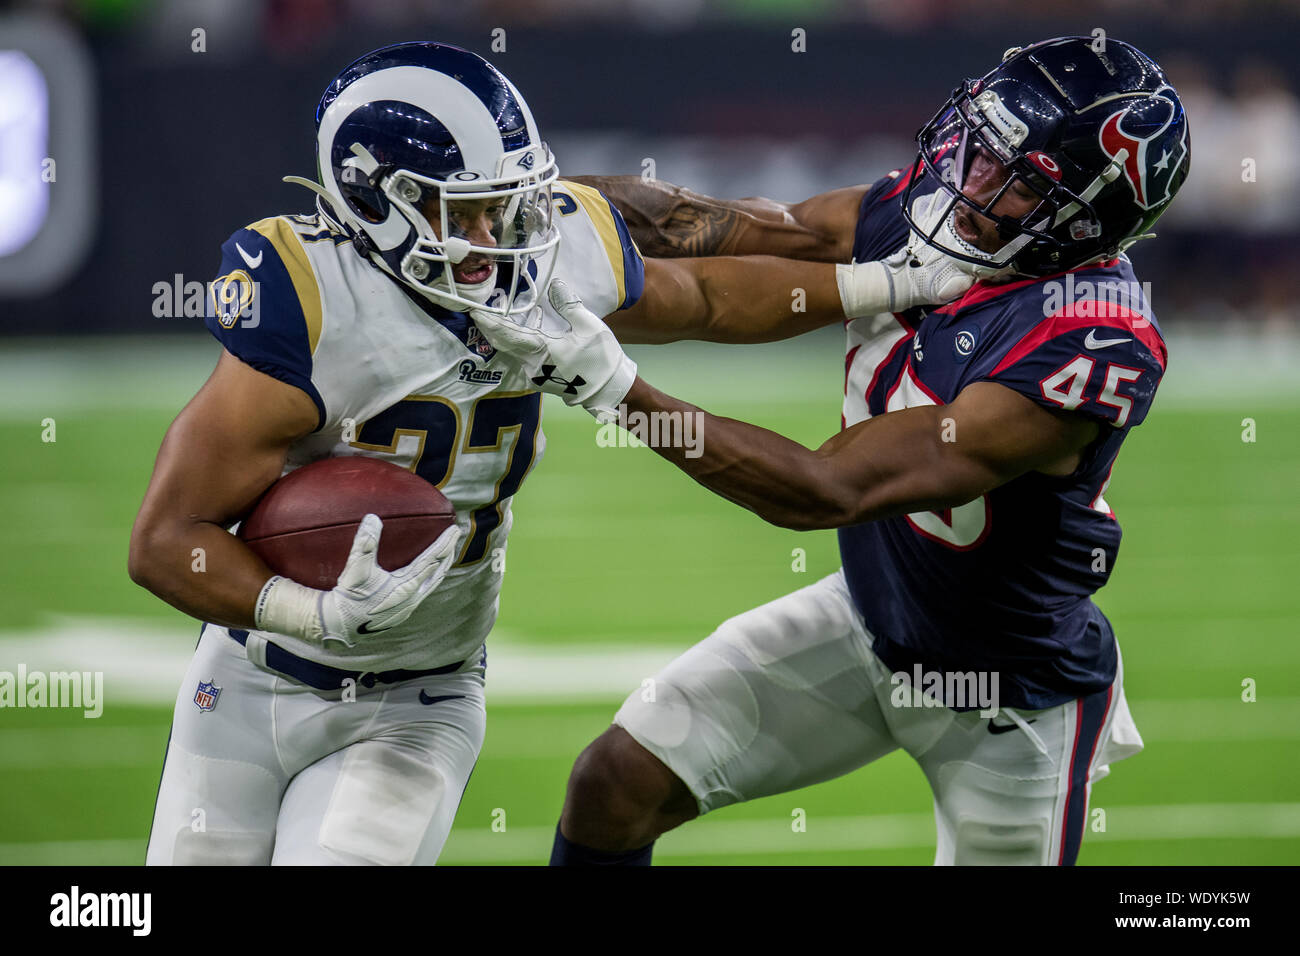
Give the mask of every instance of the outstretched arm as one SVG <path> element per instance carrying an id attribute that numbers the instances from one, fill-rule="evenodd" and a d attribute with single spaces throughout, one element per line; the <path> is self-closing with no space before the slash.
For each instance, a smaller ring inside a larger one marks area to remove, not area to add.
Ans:
<path id="1" fill-rule="evenodd" d="M 687 339 L 742 344 L 768 342 L 793 337 L 845 318 L 834 265 L 803 262 L 764 256 L 645 260 L 645 288 L 641 298 L 632 308 L 612 313 L 604 320 L 622 343 L 659 344 Z"/>
<path id="2" fill-rule="evenodd" d="M 629 421 L 633 415 L 701 416 L 696 433 L 702 440 L 687 449 L 656 445 L 655 451 L 712 491 L 778 525 L 800 530 L 840 527 L 918 511 L 957 507 L 1031 470 L 1060 476 L 1077 469 L 1083 451 L 1098 435 L 1098 424 L 1083 415 L 1047 410 L 1006 386 L 984 381 L 968 386 L 948 405 L 909 408 L 881 415 L 847 428 L 813 451 L 764 428 L 712 415 L 658 391 L 643 381 L 599 317 L 588 311 L 562 280 L 553 280 L 549 292 L 550 303 L 569 323 L 568 332 L 555 336 L 482 310 L 472 313 L 478 326 L 503 356 L 518 363 L 538 386 L 596 414 Z"/>
<path id="3" fill-rule="evenodd" d="M 658 447 L 654 450 L 707 488 L 777 525 L 799 530 L 841 527 L 918 511 L 957 507 L 1033 469 L 1061 475 L 1077 467 L 1081 451 L 1097 436 L 1097 424 L 1081 416 L 1049 411 L 1005 386 L 983 381 L 966 387 L 950 405 L 915 407 L 881 415 L 842 431 L 814 450 L 755 425 L 714 416 L 656 390 L 638 377 L 624 400 L 628 412 L 703 414 L 697 457 L 688 457 L 686 448 Z"/>
<path id="4" fill-rule="evenodd" d="M 644 293 L 634 306 L 607 316 L 606 322 L 623 344 L 658 344 L 688 339 L 740 344 L 784 340 L 838 321 L 950 301 L 968 289 L 977 277 L 993 271 L 951 259 L 912 230 L 905 245 L 889 256 L 873 262 L 849 263 L 864 186 L 834 191 L 791 206 L 764 199 L 715 200 L 666 183 L 634 177 L 574 177 L 599 189 L 619 210 L 639 244 L 664 257 L 645 259 Z M 943 209 L 926 198 L 927 206 L 915 205 L 912 213 L 926 229 Z M 807 259 L 825 259 L 827 264 L 812 263 Z"/>
<path id="5" fill-rule="evenodd" d="M 846 262 L 850 260 L 860 204 L 868 186 L 852 186 L 824 193 L 799 203 L 784 203 L 762 198 L 727 200 L 712 198 L 666 182 L 631 176 L 577 176 L 570 179 L 600 189 L 619 210 L 643 254 L 659 258 L 748 255 L 767 255 L 826 262 Z"/>
<path id="6" fill-rule="evenodd" d="M 608 315 L 606 322 L 623 343 L 660 343 L 689 339 L 742 344 L 772 341 L 789 338 L 847 318 L 901 311 L 917 305 L 946 302 L 965 291 L 974 281 L 971 267 L 941 254 L 914 236 L 904 248 L 880 261 L 833 265 L 762 256 L 645 260 L 645 292 L 634 307 Z"/>

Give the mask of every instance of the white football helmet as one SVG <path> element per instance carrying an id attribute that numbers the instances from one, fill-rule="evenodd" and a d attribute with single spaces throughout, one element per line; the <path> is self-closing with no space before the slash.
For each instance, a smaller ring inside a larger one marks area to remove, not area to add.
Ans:
<path id="1" fill-rule="evenodd" d="M 511 82 L 480 56 L 453 46 L 432 42 L 409 42 L 379 49 L 351 63 L 328 87 L 316 111 L 318 162 L 322 185 L 295 176 L 286 179 L 317 191 L 320 213 L 356 239 L 358 249 L 380 268 L 443 307 L 456 312 L 482 308 L 505 316 L 525 313 L 541 301 L 554 264 L 559 235 L 552 222 L 551 185 L 558 176 L 555 160 L 540 136 L 528 106 Z M 462 263 L 477 265 L 467 277 Z"/>

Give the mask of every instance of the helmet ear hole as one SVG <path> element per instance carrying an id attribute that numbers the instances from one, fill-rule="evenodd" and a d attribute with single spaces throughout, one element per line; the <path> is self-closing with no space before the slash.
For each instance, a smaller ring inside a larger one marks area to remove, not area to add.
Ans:
<path id="1" fill-rule="evenodd" d="M 354 165 L 345 165 L 339 176 L 339 188 L 344 198 L 353 212 L 370 223 L 381 223 L 387 218 L 389 203 L 379 190 L 375 189 L 370 178 Z"/>
<path id="2" fill-rule="evenodd" d="M 378 210 L 368 204 L 355 196 L 347 196 L 348 206 L 358 215 L 369 222 L 377 224 L 383 221 L 386 217 L 380 214 Z"/>

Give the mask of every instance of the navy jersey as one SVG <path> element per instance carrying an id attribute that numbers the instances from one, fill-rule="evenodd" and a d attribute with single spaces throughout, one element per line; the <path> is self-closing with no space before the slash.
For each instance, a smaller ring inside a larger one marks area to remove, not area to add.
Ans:
<path id="1" fill-rule="evenodd" d="M 1110 625 L 1089 597 L 1109 579 L 1122 533 L 1102 494 L 1127 431 L 1145 419 L 1166 363 L 1166 347 L 1127 258 L 1121 257 L 1048 277 L 997 284 L 978 282 L 959 300 L 939 308 L 863 318 L 847 323 L 846 389 L 842 424 L 846 427 L 876 415 L 916 405 L 951 403 L 968 384 L 993 381 L 1047 408 L 1092 417 L 1101 427 L 1073 474 L 1057 478 L 1032 471 L 962 506 L 938 512 L 927 511 L 840 529 L 839 539 L 849 590 L 875 640 L 874 651 L 893 671 L 998 672 L 1002 707 L 1044 709 L 1105 688 L 1114 680 L 1117 650 Z M 854 260 L 876 260 L 900 247 L 908 235 L 897 197 L 910 173 L 896 172 L 874 184 L 864 197 L 855 239 Z"/>

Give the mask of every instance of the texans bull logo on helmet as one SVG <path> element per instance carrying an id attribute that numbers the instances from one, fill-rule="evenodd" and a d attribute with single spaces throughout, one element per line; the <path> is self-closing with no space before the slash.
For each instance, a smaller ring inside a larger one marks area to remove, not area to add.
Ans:
<path id="1" fill-rule="evenodd" d="M 1144 101 L 1114 113 L 1103 122 L 1099 135 L 1101 148 L 1111 159 L 1118 160 L 1122 151 L 1127 154 L 1123 162 L 1123 174 L 1133 191 L 1135 202 L 1143 209 L 1153 209 L 1170 201 L 1175 172 L 1179 169 L 1186 151 L 1186 126 L 1176 129 L 1171 128 L 1180 108 L 1168 97 L 1157 94 Z"/>
<path id="2" fill-rule="evenodd" d="M 1007 51 L 1002 63 L 981 78 L 963 81 L 917 135 L 917 159 L 900 201 L 904 217 L 923 240 L 953 258 L 1026 276 L 1043 276 L 1114 257 L 1153 233 L 1151 228 L 1186 179 L 1190 166 L 1189 122 L 1177 93 L 1159 66 L 1131 45 L 1112 39 L 1102 54 L 1087 37 L 1062 37 Z M 995 223 L 1002 247 L 983 249 L 941 235 L 945 223 L 960 207 Z M 1006 171 L 1000 190 L 988 195 L 964 186 L 970 158 L 982 152 Z M 1012 218 L 1001 200 L 1014 181 L 1042 200 L 1033 208 Z M 933 224 L 921 225 L 912 217 L 913 202 L 931 192 L 947 204 Z"/>

